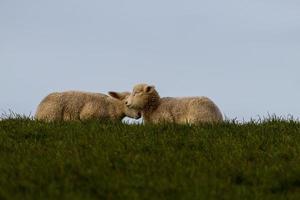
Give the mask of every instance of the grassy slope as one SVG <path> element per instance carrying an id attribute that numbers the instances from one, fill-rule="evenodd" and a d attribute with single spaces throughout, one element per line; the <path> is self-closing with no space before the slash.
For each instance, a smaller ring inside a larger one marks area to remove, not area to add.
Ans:
<path id="1" fill-rule="evenodd" d="M 107 123 L 94 121 L 81 123 L 57 123 L 47 124 L 24 119 L 0 120 L 0 199 L 106 199 L 257 199 L 284 199 L 288 197 L 292 199 L 300 199 L 300 124 L 292 121 L 288 122 L 274 120 L 259 124 L 251 123 L 243 125 L 228 123 L 215 126 L 207 125 L 190 127 L 186 126 L 165 125 L 155 126 L 127 125 L 119 123 Z"/>

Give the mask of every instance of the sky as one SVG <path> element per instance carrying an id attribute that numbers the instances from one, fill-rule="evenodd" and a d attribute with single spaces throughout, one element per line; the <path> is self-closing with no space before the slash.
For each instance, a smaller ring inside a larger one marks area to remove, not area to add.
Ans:
<path id="1" fill-rule="evenodd" d="M 161 96 L 208 96 L 216 103 L 227 118 L 242 120 L 255 119 L 273 114 L 284 116 L 292 115 L 296 118 L 300 118 L 300 0 L 186 0 L 182 1 L 174 0 L 109 0 L 53 0 L 49 1 L 31 0 L 22 1 L 12 0 L 0 0 L 0 109 L 2 113 L 11 110 L 19 114 L 33 115 L 38 104 L 44 96 L 51 92 L 57 91 L 76 90 L 107 93 L 109 91 L 131 91 L 133 86 L 138 83 L 147 83 L 155 86 Z"/>

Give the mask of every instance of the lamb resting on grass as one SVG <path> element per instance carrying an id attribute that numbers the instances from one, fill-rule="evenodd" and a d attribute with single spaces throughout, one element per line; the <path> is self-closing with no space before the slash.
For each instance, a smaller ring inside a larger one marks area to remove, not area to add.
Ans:
<path id="1" fill-rule="evenodd" d="M 98 119 L 121 120 L 126 116 L 137 119 L 141 117 L 140 112 L 134 109 L 128 108 L 125 103 L 130 94 L 129 92 L 118 93 L 116 92 L 109 92 L 109 96 L 99 93 L 94 93 L 74 91 L 67 91 L 69 92 L 52 93 L 45 97 L 39 105 L 36 112 L 35 117 L 37 120 L 48 121 L 64 121 L 81 120 Z"/>
<path id="2" fill-rule="evenodd" d="M 150 86 L 146 84 L 137 84 L 134 88 L 126 104 L 129 108 L 141 110 L 145 123 L 160 123 L 165 122 L 169 123 L 186 124 L 213 123 L 222 122 L 223 118 L 219 108 L 215 105 L 213 101 L 206 97 L 197 97 L 175 98 L 160 98 L 160 97 L 154 86 Z"/>

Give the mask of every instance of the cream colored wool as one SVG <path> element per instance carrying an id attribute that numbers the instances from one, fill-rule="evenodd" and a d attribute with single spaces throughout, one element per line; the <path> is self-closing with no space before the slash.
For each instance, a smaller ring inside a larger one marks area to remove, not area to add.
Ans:
<path id="1" fill-rule="evenodd" d="M 154 86 L 150 86 L 146 84 L 139 84 L 134 87 L 133 91 L 128 99 L 126 103 L 128 107 L 140 110 L 144 119 L 144 123 L 155 123 L 155 124 L 164 122 L 182 124 L 195 124 L 208 122 L 209 123 L 213 123 L 222 122 L 223 118 L 219 108 L 215 105 L 213 101 L 206 97 L 196 97 L 174 98 L 169 97 L 165 98 L 160 98 L 160 97 Z"/>
<path id="2" fill-rule="evenodd" d="M 66 92 L 56 93 L 52 93 L 45 97 L 39 105 L 36 112 L 35 117 L 37 120 L 48 121 L 67 121 L 78 120 L 99 119 L 103 119 L 120 120 L 126 116 L 137 119 L 141 117 L 139 112 L 136 110 L 128 108 L 125 104 L 130 94 L 129 92 L 118 93 L 116 92 L 109 92 L 109 96 L 102 94 L 98 93 L 94 93 L 74 91 L 68 91 Z"/>

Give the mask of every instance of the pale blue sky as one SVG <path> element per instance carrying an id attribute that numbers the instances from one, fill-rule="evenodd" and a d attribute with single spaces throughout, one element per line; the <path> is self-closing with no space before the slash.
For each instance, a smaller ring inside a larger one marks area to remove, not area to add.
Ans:
<path id="1" fill-rule="evenodd" d="M 38 103 L 48 92 L 70 90 L 81 90 L 101 92 L 130 90 L 134 84 L 141 82 L 154 84 L 162 96 L 209 96 L 217 103 L 224 114 L 230 118 L 247 119 L 272 113 L 285 116 L 289 114 L 300 117 L 300 0 L 186 0 L 182 1 L 172 0 L 153 0 L 149 1 L 137 0 L 111 0 L 107 1 L 95 0 L 80 1 L 76 0 L 53 0 L 49 1 L 33 0 L 0 0 L 0 92 L 0 111 L 11 109 L 18 113 L 34 113 Z"/>

